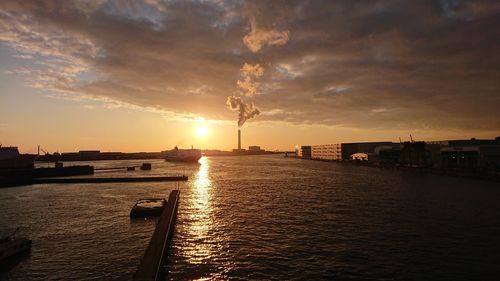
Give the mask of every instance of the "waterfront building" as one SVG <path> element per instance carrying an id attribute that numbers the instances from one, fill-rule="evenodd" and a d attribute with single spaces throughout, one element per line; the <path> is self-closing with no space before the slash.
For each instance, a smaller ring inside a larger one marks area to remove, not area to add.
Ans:
<path id="1" fill-rule="evenodd" d="M 338 161 L 342 160 L 341 145 L 342 144 L 326 144 L 322 145 L 313 145 L 311 148 L 311 159 L 326 160 L 334 160 Z"/>
<path id="2" fill-rule="evenodd" d="M 398 165 L 414 167 L 454 168 L 472 170 L 500 171 L 500 137 L 493 139 L 478 139 L 434 141 L 429 142 L 419 141 L 410 141 L 402 143 L 382 142 L 344 143 L 340 144 L 306 145 L 296 147 L 299 157 L 307 159 L 338 161 L 347 160 L 368 161 L 375 165 Z"/>
<path id="3" fill-rule="evenodd" d="M 426 146 L 427 160 L 427 166 L 437 168 L 442 166 L 441 159 L 441 153 L 442 145 L 437 143 L 430 143 L 426 142 L 425 148 Z"/>
<path id="4" fill-rule="evenodd" d="M 473 138 L 469 140 L 452 140 L 448 141 L 448 146 L 441 148 L 441 160 L 443 168 L 452 168 L 473 170 L 478 169 L 497 171 L 500 169 L 500 137 L 491 140 L 477 139 Z"/>
<path id="5" fill-rule="evenodd" d="M 448 146 L 456 146 L 454 147 L 463 146 L 480 146 L 484 147 L 489 146 L 500 146 L 500 136 L 493 139 L 479 139 L 473 138 L 465 140 L 450 140 L 446 142 L 448 142 Z"/>
<path id="6" fill-rule="evenodd" d="M 297 146 L 296 144 L 295 149 L 295 153 L 296 157 L 301 157 L 301 150 L 298 144 Z"/>
<path id="7" fill-rule="evenodd" d="M 441 158 L 441 143 L 429 143 L 421 141 L 415 142 L 394 143 L 392 146 L 382 148 L 378 154 L 378 163 L 386 165 L 400 165 L 416 167 L 436 167 L 440 166 Z"/>
<path id="8" fill-rule="evenodd" d="M 356 154 L 357 153 L 364 153 L 368 155 L 373 155 L 377 154 L 376 152 L 376 148 L 393 146 L 393 142 L 364 142 L 362 143 L 342 143 L 341 146 L 341 150 L 342 160 L 352 160 L 352 155 Z"/>
<path id="9" fill-rule="evenodd" d="M 379 163 L 383 165 L 396 165 L 400 163 L 400 160 L 401 150 L 400 146 L 394 146 L 389 149 L 383 149 L 379 151 Z"/>
<path id="10" fill-rule="evenodd" d="M 305 145 L 301 146 L 301 158 L 306 159 L 311 159 L 312 153 L 312 147 L 309 145 Z"/>
<path id="11" fill-rule="evenodd" d="M 480 146 L 451 146 L 449 147 L 445 147 L 441 149 L 442 160 L 442 164 L 444 168 L 452 168 L 473 169 L 477 169 L 480 165 Z"/>
<path id="12" fill-rule="evenodd" d="M 427 165 L 427 160 L 430 154 L 426 150 L 426 143 L 422 141 L 412 142 L 407 141 L 403 143 L 400 155 L 400 163 L 406 166 L 415 167 L 423 167 Z"/>

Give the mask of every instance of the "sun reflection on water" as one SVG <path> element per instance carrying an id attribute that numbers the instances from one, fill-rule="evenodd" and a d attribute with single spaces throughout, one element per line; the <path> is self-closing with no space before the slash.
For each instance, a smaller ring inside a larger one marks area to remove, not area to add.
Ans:
<path id="1" fill-rule="evenodd" d="M 211 202 L 211 192 L 212 183 L 209 176 L 210 166 L 210 160 L 206 157 L 202 157 L 199 162 L 201 163 L 199 170 L 195 176 L 195 179 L 193 183 L 193 195 L 190 207 L 193 209 L 189 218 L 190 223 L 188 227 L 188 233 L 190 234 L 191 242 L 193 243 L 187 256 L 190 262 L 196 264 L 202 263 L 211 257 L 212 251 L 209 241 L 209 233 L 210 227 L 213 223 L 211 215 L 212 211 Z"/>

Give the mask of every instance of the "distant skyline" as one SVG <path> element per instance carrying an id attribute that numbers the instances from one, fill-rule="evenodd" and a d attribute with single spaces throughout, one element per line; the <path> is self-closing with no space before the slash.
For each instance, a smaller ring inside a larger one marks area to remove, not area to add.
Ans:
<path id="1" fill-rule="evenodd" d="M 243 146 L 258 145 L 269 150 L 291 150 L 295 145 L 367 141 L 389 141 L 408 140 L 411 133 L 416 140 L 436 140 L 470 138 L 493 138 L 500 135 L 500 4 L 496 1 L 239 1 L 167 1 L 155 0 L 133 1 L 7 1 L 0 3 L 0 144 L 17 146 L 25 153 L 35 153 L 38 144 L 49 152 L 93 149 L 130 152 L 167 150 L 174 146 L 229 150 L 236 147 L 238 123 L 242 126 Z"/>

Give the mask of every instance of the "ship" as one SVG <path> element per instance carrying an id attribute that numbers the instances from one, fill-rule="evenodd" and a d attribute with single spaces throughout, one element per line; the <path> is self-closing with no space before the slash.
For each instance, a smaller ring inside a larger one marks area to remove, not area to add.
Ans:
<path id="1" fill-rule="evenodd" d="M 17 257 L 19 257 L 25 254 L 30 253 L 32 241 L 26 238 L 19 238 L 15 237 L 15 233 L 20 229 L 18 227 L 14 232 L 14 233 L 6 237 L 0 239 L 0 267 L 6 265 L 11 261 Z"/>
<path id="2" fill-rule="evenodd" d="M 166 161 L 177 162 L 184 162 L 197 163 L 202 156 L 201 150 L 192 148 L 190 149 L 180 149 L 176 146 L 175 148 L 169 151 L 165 151 L 165 159 Z"/>
<path id="3" fill-rule="evenodd" d="M 0 169 L 30 169 L 34 168 L 34 162 L 36 155 L 20 154 L 17 147 L 4 147 L 0 145 Z"/>

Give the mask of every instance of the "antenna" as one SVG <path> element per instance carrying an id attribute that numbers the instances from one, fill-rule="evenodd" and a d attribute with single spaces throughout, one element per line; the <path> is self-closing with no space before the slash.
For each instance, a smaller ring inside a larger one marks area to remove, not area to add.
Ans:
<path id="1" fill-rule="evenodd" d="M 411 134 L 410 133 L 410 138 L 411 142 L 415 142 L 414 141 Z"/>
<path id="2" fill-rule="evenodd" d="M 399 141 L 401 145 L 402 142 L 401 137 L 399 137 Z"/>

